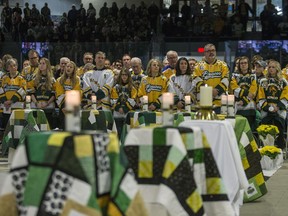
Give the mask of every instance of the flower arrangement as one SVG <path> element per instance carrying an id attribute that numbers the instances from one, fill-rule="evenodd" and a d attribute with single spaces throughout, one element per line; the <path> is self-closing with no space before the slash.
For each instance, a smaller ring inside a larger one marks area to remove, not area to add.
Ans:
<path id="1" fill-rule="evenodd" d="M 281 149 L 274 146 L 264 146 L 263 148 L 259 149 L 261 156 L 267 155 L 265 156 L 267 156 L 271 159 L 275 159 L 279 153 L 280 155 L 281 153 Z"/>
<path id="2" fill-rule="evenodd" d="M 275 138 L 276 138 L 279 133 L 278 127 L 273 125 L 268 125 L 262 124 L 264 125 L 261 125 L 256 129 L 259 135 L 259 137 L 262 136 L 263 138 L 267 138 L 266 137 L 268 134 Z"/>

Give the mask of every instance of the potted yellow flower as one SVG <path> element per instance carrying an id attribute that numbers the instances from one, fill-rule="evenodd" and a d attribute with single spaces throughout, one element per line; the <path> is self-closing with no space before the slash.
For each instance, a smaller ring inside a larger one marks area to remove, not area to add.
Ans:
<path id="1" fill-rule="evenodd" d="M 283 160 L 282 154 L 282 150 L 281 149 L 274 146 L 264 146 L 264 147 L 259 149 L 260 153 L 262 157 L 261 161 L 260 161 L 262 169 L 267 170 L 271 170 L 275 169 L 282 164 Z"/>
<path id="2" fill-rule="evenodd" d="M 259 137 L 263 143 L 264 146 L 274 146 L 274 144 L 275 140 L 279 133 L 278 127 L 273 125 L 268 125 L 262 124 L 264 125 L 261 125 L 256 129 L 258 133 Z"/>

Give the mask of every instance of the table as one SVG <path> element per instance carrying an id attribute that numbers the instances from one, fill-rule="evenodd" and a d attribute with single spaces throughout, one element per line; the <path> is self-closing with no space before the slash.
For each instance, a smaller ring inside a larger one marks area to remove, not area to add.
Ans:
<path id="1" fill-rule="evenodd" d="M 227 118 L 224 120 L 230 122 L 234 130 L 239 149 L 243 167 L 247 178 L 249 183 L 249 186 L 247 190 L 245 190 L 244 197 L 244 202 L 249 202 L 259 198 L 267 193 L 267 190 L 260 162 L 261 158 L 260 152 L 258 151 L 258 147 L 253 136 L 248 120 L 244 117 L 237 114 L 235 118 Z M 183 113 L 178 113 L 177 118 L 176 125 L 180 125 L 181 121 L 189 120 L 189 114 Z M 191 119 L 193 119 L 193 113 L 191 113 Z M 209 133 L 211 134 L 211 130 Z"/>
<path id="2" fill-rule="evenodd" d="M 248 121 L 245 117 L 237 115 L 235 119 L 226 119 L 226 121 L 229 121 L 232 125 L 234 129 L 242 161 L 243 166 L 245 171 L 245 173 L 249 182 L 249 188 L 245 191 L 244 196 L 244 202 L 252 201 L 266 194 L 267 190 L 260 162 L 261 158 L 261 155 L 258 149 L 257 143 L 256 143 L 254 138 Z"/>
<path id="3" fill-rule="evenodd" d="M 81 129 L 84 130 L 101 130 L 105 132 L 116 132 L 117 134 L 117 131 L 114 119 L 113 118 L 112 112 L 108 110 L 81 110 L 81 114 L 80 112 L 81 118 Z"/>
<path id="4" fill-rule="evenodd" d="M 243 201 L 243 196 L 244 190 L 248 188 L 249 184 L 245 174 L 241 159 L 235 134 L 232 126 L 229 122 L 221 121 L 195 120 L 191 120 L 189 121 L 185 121 L 180 124 L 180 126 L 187 127 L 192 127 L 197 126 L 202 128 L 207 137 L 208 141 L 209 142 L 219 170 L 224 182 L 224 184 L 227 190 L 229 199 L 233 205 L 236 212 L 239 215 L 240 204 L 241 206 Z"/>
<path id="5" fill-rule="evenodd" d="M 145 128 L 131 129 L 126 138 L 124 146 L 125 153 L 126 153 L 130 164 L 135 172 L 137 181 L 141 186 L 141 192 L 146 203 L 159 203 L 165 207 L 171 215 L 202 215 L 204 212 L 208 215 L 235 215 L 231 203 L 228 199 L 223 182 L 219 173 L 209 145 L 200 128 L 185 128 L 159 127 L 151 128 L 147 127 Z"/>
<path id="6" fill-rule="evenodd" d="M 9 148 L 16 149 L 19 144 L 23 143 L 27 134 L 33 131 L 45 131 L 50 130 L 50 127 L 45 114 L 43 110 L 37 109 L 17 109 L 12 111 L 11 115 L 4 132 L 2 143 L 2 153 L 4 156 Z"/>
<path id="7" fill-rule="evenodd" d="M 18 215 L 15 211 L 20 210 L 19 214 L 26 212 L 26 215 L 92 215 L 148 215 L 132 172 L 127 166 L 125 155 L 120 156 L 120 152 L 117 135 L 113 133 L 94 132 L 92 133 L 47 132 L 33 133 L 29 134 L 26 138 L 25 144 L 18 147 L 11 165 L 11 169 L 5 182 L 0 197 L 0 215 Z"/>

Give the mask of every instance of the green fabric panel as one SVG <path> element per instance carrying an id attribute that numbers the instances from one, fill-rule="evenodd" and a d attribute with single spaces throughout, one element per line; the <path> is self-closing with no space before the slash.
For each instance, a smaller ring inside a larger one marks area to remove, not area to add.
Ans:
<path id="1" fill-rule="evenodd" d="M 83 169 L 86 174 L 86 178 L 87 177 L 89 182 L 91 186 L 93 191 L 96 191 L 95 185 L 96 187 L 96 183 L 95 172 L 96 174 L 95 166 L 92 166 L 93 163 L 94 165 L 94 158 L 92 157 L 81 157 L 80 159 L 79 157 L 80 164 L 81 164 Z"/>
<path id="2" fill-rule="evenodd" d="M 179 165 L 185 156 L 177 147 L 173 146 L 172 146 L 169 152 L 167 160 L 171 161 L 175 166 L 176 168 Z"/>
<path id="3" fill-rule="evenodd" d="M 115 201 L 117 204 L 117 205 L 121 210 L 121 211 L 125 213 L 129 206 L 131 201 L 129 197 L 120 189 L 117 194 L 117 197 Z"/>
<path id="4" fill-rule="evenodd" d="M 157 128 L 154 128 L 153 133 L 153 145 L 166 145 L 167 141 L 166 143 L 166 129 L 164 128 L 160 128 L 161 127 Z"/>
<path id="5" fill-rule="evenodd" d="M 153 146 L 151 145 L 140 145 L 139 148 L 139 161 L 152 161 L 153 159 Z"/>
<path id="6" fill-rule="evenodd" d="M 108 154 L 110 161 L 110 165 L 112 176 L 113 176 L 111 184 L 111 196 L 115 196 L 119 188 L 119 186 L 125 171 L 125 167 L 119 162 L 119 156 L 117 153 L 113 152 L 114 153 L 108 152 Z M 125 157 L 124 155 L 123 157 Z"/>
<path id="7" fill-rule="evenodd" d="M 107 132 L 106 119 L 106 115 L 104 111 L 99 111 L 99 115 L 96 116 L 97 131 L 98 130 L 102 130 L 106 132 Z"/>
<path id="8" fill-rule="evenodd" d="M 50 134 L 46 133 L 38 133 L 36 132 L 29 135 L 26 137 L 27 141 L 28 144 L 27 149 L 29 156 L 31 162 L 38 163 L 46 163 L 49 161 L 46 161 L 46 151 L 48 146 L 47 144 Z M 54 164 L 55 159 L 51 154 L 51 159 L 50 159 Z"/>
<path id="9" fill-rule="evenodd" d="M 98 123 L 97 119 L 97 115 L 95 116 L 96 122 L 92 124 L 91 124 L 89 120 L 90 112 L 91 111 L 82 111 L 81 116 L 82 114 L 81 121 L 81 129 L 84 130 L 97 130 L 97 123 Z"/>
<path id="10" fill-rule="evenodd" d="M 95 195 L 95 192 L 93 192 L 90 197 L 88 201 L 87 206 L 88 206 L 95 209 L 99 210 L 101 212 L 100 206 L 98 204 L 97 199 Z"/>
<path id="11" fill-rule="evenodd" d="M 193 163 L 197 164 L 195 163 L 203 163 L 204 161 L 204 153 L 203 149 L 196 149 L 192 152 L 194 153 L 193 162 Z"/>
<path id="12" fill-rule="evenodd" d="M 245 131 L 247 119 L 244 117 L 243 116 L 239 116 L 237 115 L 235 119 L 235 125 L 234 130 L 236 137 L 238 145 L 239 147 L 241 136 L 242 136 L 242 132 Z"/>
<path id="13" fill-rule="evenodd" d="M 49 178 L 51 174 L 52 170 L 51 168 L 43 167 L 44 166 L 39 167 L 30 165 L 28 178 L 25 186 L 24 197 L 23 202 L 24 206 L 32 205 L 33 206 L 39 206 L 41 202 L 42 196 L 47 185 Z"/>
<path id="14" fill-rule="evenodd" d="M 143 116 L 144 118 L 144 122 L 142 122 L 140 123 L 145 123 L 147 127 L 148 126 L 152 123 L 152 124 L 155 123 L 156 123 L 156 112 L 142 112 L 144 113 L 139 113 L 139 124 L 140 122 L 140 120 Z"/>

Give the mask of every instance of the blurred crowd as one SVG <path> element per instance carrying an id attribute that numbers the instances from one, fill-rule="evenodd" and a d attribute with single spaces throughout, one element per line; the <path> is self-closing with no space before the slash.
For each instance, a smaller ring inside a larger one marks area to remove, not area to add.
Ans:
<path id="1" fill-rule="evenodd" d="M 79 8 L 74 5 L 57 20 L 52 20 L 50 15 L 53 15 L 47 2 L 39 11 L 33 3 L 31 8 L 27 2 L 22 10 L 17 2 L 14 8 L 10 7 L 8 3 L 4 3 L 4 7 L 1 14 L 3 32 L 11 33 L 12 37 L 14 41 L 26 41 L 31 42 L 35 41 L 66 42 L 91 42 L 96 40 L 102 42 L 129 41 L 150 41 L 154 35 L 162 34 L 166 37 L 194 37 L 211 36 L 221 38 L 239 39 L 243 38 L 247 29 L 247 24 L 249 20 L 255 20 L 256 15 L 249 4 L 244 0 L 240 0 L 239 5 L 233 7 L 234 14 L 228 16 L 228 4 L 223 0 L 218 4 L 211 4 L 210 0 L 206 0 L 204 5 L 198 3 L 198 0 L 193 0 L 190 7 L 185 0 L 180 9 L 175 0 L 168 8 L 164 5 L 157 6 L 153 1 L 149 6 L 142 1 L 139 6 L 132 4 L 129 9 L 126 3 L 120 7 L 114 1 L 109 8 L 106 1 L 98 11 L 90 2 L 88 8 L 84 8 L 82 3 Z M 267 1 L 260 16 L 262 31 L 262 39 L 283 39 L 287 37 L 288 33 L 288 6 L 284 7 L 280 16 L 271 0 Z M 0 39 L 4 40 L 2 33 L 0 32 Z"/>

